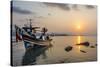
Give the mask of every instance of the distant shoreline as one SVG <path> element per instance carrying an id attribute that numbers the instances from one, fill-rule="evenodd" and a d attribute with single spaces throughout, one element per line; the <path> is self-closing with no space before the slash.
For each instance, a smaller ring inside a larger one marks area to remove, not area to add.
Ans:
<path id="1" fill-rule="evenodd" d="M 48 35 L 51 36 L 98 36 L 96 35 Z"/>

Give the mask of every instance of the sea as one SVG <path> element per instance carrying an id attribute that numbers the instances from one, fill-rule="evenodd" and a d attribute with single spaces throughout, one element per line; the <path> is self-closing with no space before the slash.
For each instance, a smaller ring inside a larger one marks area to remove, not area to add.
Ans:
<path id="1" fill-rule="evenodd" d="M 82 62 L 86 62 L 97 61 L 97 36 L 52 36 L 54 37 L 50 37 L 53 39 L 51 43 L 52 46 L 47 48 L 43 47 L 39 48 L 35 49 L 37 48 L 32 48 L 29 50 L 27 50 L 25 49 L 23 41 L 17 42 L 13 41 L 15 40 L 14 38 L 16 37 L 11 38 L 13 39 L 11 46 L 12 44 L 11 49 L 12 49 L 11 54 L 12 59 L 11 57 L 12 62 L 11 60 L 13 66 L 17 66 L 30 65 L 35 65 L 50 64 L 71 63 Z M 83 42 L 89 42 L 89 46 L 79 45 L 75 45 Z M 72 48 L 72 49 L 68 51 L 64 50 L 69 46 L 73 47 Z"/>

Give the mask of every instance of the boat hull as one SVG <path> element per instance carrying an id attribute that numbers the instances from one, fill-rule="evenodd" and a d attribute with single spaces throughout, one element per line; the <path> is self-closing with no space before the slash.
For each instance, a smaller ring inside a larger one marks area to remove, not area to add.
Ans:
<path id="1" fill-rule="evenodd" d="M 22 37 L 24 42 L 25 48 L 29 48 L 27 47 L 37 45 L 44 46 L 49 46 L 51 43 L 52 39 L 46 40 L 36 39 L 30 36 L 24 35 Z"/>

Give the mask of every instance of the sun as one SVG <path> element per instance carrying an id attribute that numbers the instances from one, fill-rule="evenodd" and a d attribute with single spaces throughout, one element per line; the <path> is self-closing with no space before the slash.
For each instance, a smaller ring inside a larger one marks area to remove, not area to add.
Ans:
<path id="1" fill-rule="evenodd" d="M 77 25 L 77 29 L 81 29 L 81 26 L 79 25 Z"/>

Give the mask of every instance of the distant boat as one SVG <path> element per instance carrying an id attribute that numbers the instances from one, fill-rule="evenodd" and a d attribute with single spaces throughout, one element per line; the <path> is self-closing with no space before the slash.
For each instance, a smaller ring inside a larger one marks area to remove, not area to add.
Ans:
<path id="1" fill-rule="evenodd" d="M 41 45 L 46 46 L 47 46 L 51 43 L 52 39 L 51 40 L 49 35 L 46 35 L 47 30 L 48 31 L 44 26 L 44 29 L 43 27 L 41 31 L 39 30 L 35 30 L 41 27 L 32 27 L 31 20 L 30 18 L 30 26 L 29 27 L 25 26 L 21 28 L 16 25 L 15 24 L 16 34 L 16 41 L 20 40 L 24 41 L 25 48 L 27 48 L 31 45 L 32 46 L 33 44 L 33 47 L 35 43 L 36 44 L 43 46 Z M 40 31 L 41 33 L 40 37 L 38 39 L 36 35 L 37 33 L 37 31 Z M 29 44 L 30 44 L 30 45 L 29 46 Z"/>

